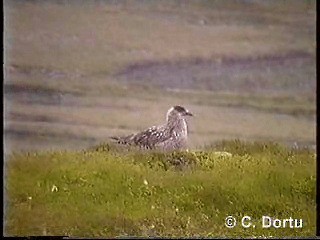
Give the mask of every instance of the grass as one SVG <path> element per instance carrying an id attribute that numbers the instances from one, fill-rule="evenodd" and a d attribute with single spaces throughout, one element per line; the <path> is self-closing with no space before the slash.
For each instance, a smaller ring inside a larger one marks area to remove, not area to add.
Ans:
<path id="1" fill-rule="evenodd" d="M 316 223 L 315 202 L 316 181 L 315 174 L 315 154 L 307 149 L 289 149 L 279 144 L 262 142 L 244 142 L 237 140 L 223 142 L 197 151 L 169 153 L 130 151 L 108 144 L 104 144 L 81 151 L 59 151 L 23 152 L 10 154 L 5 165 L 5 195 L 6 199 L 5 214 L 5 232 L 6 236 L 37 235 L 60 235 L 94 237 L 141 236 L 181 237 L 186 236 L 218 237 L 299 236 L 314 236 Z M 303 219 L 303 229 L 263 229 L 260 222 L 263 215 L 284 219 L 289 217 Z M 224 219 L 230 215 L 236 217 L 238 221 L 245 215 L 250 215 L 257 228 L 244 228 L 237 226 L 233 229 L 225 228 Z M 231 154 L 220 153 L 225 151 Z"/>

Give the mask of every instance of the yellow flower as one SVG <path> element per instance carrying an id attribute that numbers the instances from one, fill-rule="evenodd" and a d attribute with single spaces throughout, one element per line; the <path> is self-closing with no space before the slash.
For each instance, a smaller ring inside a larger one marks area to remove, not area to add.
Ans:
<path id="1" fill-rule="evenodd" d="M 143 182 L 144 184 L 145 185 L 147 186 L 148 184 L 148 182 L 145 178 Z"/>
<path id="2" fill-rule="evenodd" d="M 58 191 L 58 187 L 55 185 L 53 185 L 51 189 L 51 192 L 57 192 Z"/>

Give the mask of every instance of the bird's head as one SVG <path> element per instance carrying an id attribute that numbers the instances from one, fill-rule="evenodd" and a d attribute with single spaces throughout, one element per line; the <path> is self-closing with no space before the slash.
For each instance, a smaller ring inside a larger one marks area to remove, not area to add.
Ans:
<path id="1" fill-rule="evenodd" d="M 193 116 L 193 114 L 185 108 L 181 106 L 174 106 L 168 110 L 167 115 L 167 120 L 169 120 L 171 118 L 185 118 L 187 116 Z"/>

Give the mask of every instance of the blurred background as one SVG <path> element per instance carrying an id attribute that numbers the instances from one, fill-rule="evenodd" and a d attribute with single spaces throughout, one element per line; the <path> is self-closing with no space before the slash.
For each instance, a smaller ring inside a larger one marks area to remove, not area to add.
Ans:
<path id="1" fill-rule="evenodd" d="M 197 116 L 190 119 L 190 148 L 195 149 L 221 141 L 230 139 L 274 141 L 290 145 L 316 147 L 316 0 L 271 0 L 267 1 L 249 0 L 179 0 L 157 1 L 153 0 L 67 1 L 28 1 L 6 0 L 4 4 L 4 73 L 4 128 L 5 152 L 27 150 L 81 149 L 107 141 L 110 135 L 122 135 L 142 130 L 150 126 L 164 123 L 166 111 L 173 105 L 183 105 Z"/>

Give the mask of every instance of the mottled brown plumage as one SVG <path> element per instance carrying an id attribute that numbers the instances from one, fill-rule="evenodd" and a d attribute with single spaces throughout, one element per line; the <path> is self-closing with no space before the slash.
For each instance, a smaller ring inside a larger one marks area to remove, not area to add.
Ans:
<path id="1" fill-rule="evenodd" d="M 185 120 L 186 116 L 193 116 L 189 111 L 184 108 L 180 106 L 174 106 L 168 110 L 166 118 L 166 123 L 162 125 L 158 126 L 153 126 L 145 130 L 138 133 L 126 136 L 120 137 L 110 137 L 115 140 L 120 144 L 134 145 L 138 146 L 142 148 L 151 149 L 157 149 L 169 151 L 172 150 L 178 150 L 186 148 L 187 144 L 188 134 L 188 127 L 186 119 Z"/>

